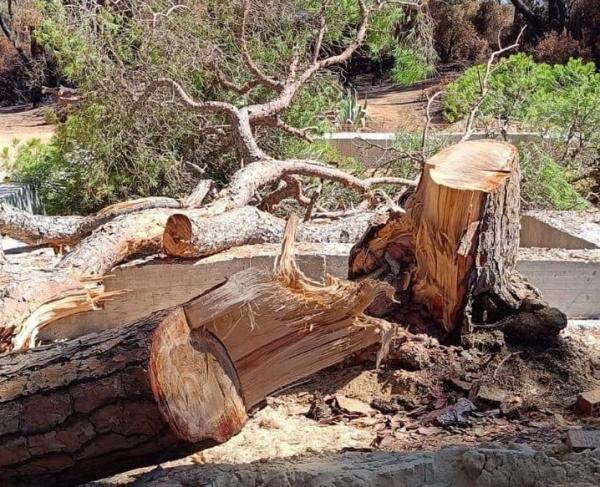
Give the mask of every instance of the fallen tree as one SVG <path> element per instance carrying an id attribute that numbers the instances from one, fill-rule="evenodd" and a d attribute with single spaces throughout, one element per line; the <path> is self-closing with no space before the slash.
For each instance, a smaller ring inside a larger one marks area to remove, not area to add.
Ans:
<path id="1" fill-rule="evenodd" d="M 276 160 L 257 145 L 253 131 L 260 126 L 274 126 L 300 136 L 299 130 L 285 125 L 279 116 L 316 72 L 347 60 L 364 39 L 370 13 L 365 2 L 358 0 L 360 17 L 354 40 L 336 55 L 321 58 L 322 23 L 307 61 L 295 55 L 284 80 L 265 75 L 247 53 L 245 35 L 250 3 L 245 1 L 239 45 L 255 82 L 246 89 L 262 88 L 275 94 L 268 102 L 238 107 L 223 101 L 195 101 L 176 80 L 160 79 L 145 86 L 135 103 L 138 110 L 158 96 L 158 91 L 169 91 L 182 106 L 203 115 L 216 114 L 225 119 L 242 163 L 227 185 L 206 203 L 194 203 L 194 194 L 184 201 L 155 199 L 124 203 L 89 217 L 49 217 L 25 215 L 0 207 L 0 231 L 30 243 L 71 247 L 53 270 L 28 269 L 7 259 L 0 261 L 0 335 L 2 350 L 32 350 L 0 356 L 0 475 L 7 484 L 67 484 L 174 457 L 228 438 L 242 427 L 247 411 L 259 404 L 268 394 L 379 341 L 374 327 L 381 327 L 386 346 L 397 328 L 388 323 L 414 324 L 450 340 L 477 327 L 498 327 L 515 339 L 536 340 L 554 338 L 566 322 L 563 314 L 549 307 L 537 292 L 514 269 L 518 241 L 519 171 L 515 147 L 496 141 L 461 142 L 425 162 L 420 180 L 377 176 L 362 179 L 315 160 Z M 292 231 L 284 239 L 283 253 L 274 274 L 252 269 L 238 273 L 191 301 L 138 321 L 62 343 L 36 347 L 39 329 L 71 314 L 93 309 L 111 296 L 103 290 L 103 279 L 116 265 L 140 254 L 164 254 L 179 258 L 201 258 L 238 245 L 278 241 L 284 233 L 284 221 L 270 213 L 285 198 L 294 198 L 307 211 L 297 237 L 305 242 L 358 241 L 350 258 L 350 282 L 332 279 L 324 285 L 302 276 L 290 255 Z M 361 194 L 365 200 L 351 211 L 316 220 L 311 213 L 316 199 L 303 196 L 302 185 L 306 177 L 336 182 Z M 417 186 L 404 211 L 387 197 L 391 210 L 374 214 L 376 185 Z"/>
<path id="2" fill-rule="evenodd" d="M 372 208 L 376 201 L 374 189 L 377 185 L 416 185 L 416 181 L 392 177 L 361 178 L 314 160 L 277 160 L 263 151 L 256 142 L 253 132 L 260 126 L 275 127 L 306 139 L 306 132 L 286 125 L 279 115 L 291 105 L 300 90 L 320 71 L 347 61 L 365 39 L 371 11 L 364 0 L 357 0 L 359 18 L 354 39 L 337 54 L 322 58 L 322 41 L 326 27 L 323 14 L 312 51 L 303 59 L 298 52 L 290 61 L 289 70 L 282 80 L 264 74 L 248 53 L 246 36 L 251 3 L 244 1 L 239 41 L 241 51 L 253 81 L 245 89 L 266 89 L 275 94 L 266 102 L 238 107 L 224 101 L 195 101 L 178 82 L 170 79 L 159 79 L 146 85 L 133 102 L 134 109 L 140 110 L 157 97 L 157 91 L 169 91 L 184 108 L 196 112 L 202 117 L 214 114 L 229 121 L 225 128 L 230 134 L 241 160 L 241 168 L 232 175 L 229 184 L 210 201 L 202 205 L 208 190 L 207 181 L 201 181 L 193 194 L 181 201 L 170 198 L 149 198 L 116 204 L 90 216 L 51 217 L 27 214 L 6 206 L 0 207 L 0 233 L 31 244 L 69 247 L 54 271 L 42 274 L 50 284 L 27 282 L 17 277 L 30 273 L 28 269 L 13 270 L 5 266 L 0 310 L 10 310 L 11 303 L 19 300 L 19 313 L 3 312 L 0 322 L 0 350 L 32 347 L 39 328 L 53 319 L 63 316 L 64 310 L 85 309 L 100 303 L 103 277 L 116 265 L 138 254 L 157 254 L 162 248 L 177 249 L 186 248 L 185 256 L 203 256 L 245 243 L 274 242 L 280 237 L 285 221 L 251 208 L 265 201 L 264 207 L 273 210 L 280 201 L 291 193 L 281 191 L 280 182 L 287 181 L 290 187 L 302 184 L 298 178 L 311 177 L 333 181 L 364 195 L 366 204 L 359 208 Z M 355 215 L 351 218 L 309 228 L 310 223 L 300 231 L 302 240 L 320 242 L 325 238 L 347 242 L 359 235 L 368 215 Z M 187 218 L 199 228 L 226 229 L 225 235 L 213 231 L 192 243 L 196 248 L 191 254 L 186 239 L 187 226 L 178 223 Z M 54 294 L 28 292 L 33 285 L 56 290 Z M 70 290 L 75 290 L 79 299 L 65 301 Z M 44 319 L 36 319 L 35 309 L 44 309 Z M 163 238 L 166 222 L 173 231 L 168 234 L 171 238 Z M 251 214 L 254 227 L 243 220 Z M 232 91 L 240 88 L 222 80 Z M 271 193 L 262 198 L 259 193 L 269 189 Z M 307 204 L 298 193 L 294 196 L 303 204 Z"/>
<path id="3" fill-rule="evenodd" d="M 83 336 L 78 339 L 0 357 L 0 475 L 3 485 L 72 485 L 135 467 L 165 461 L 227 440 L 241 429 L 246 419 L 246 412 L 257 406 L 269 393 L 337 362 L 379 340 L 373 320 L 362 313 L 377 294 L 393 292 L 387 284 L 369 279 L 353 282 L 332 279 L 325 286 L 307 278 L 297 269 L 292 252 L 295 224 L 293 218 L 283 241 L 283 248 L 274 273 L 251 269 L 235 274 L 220 286 L 177 308 L 158 312 L 130 326 Z"/>

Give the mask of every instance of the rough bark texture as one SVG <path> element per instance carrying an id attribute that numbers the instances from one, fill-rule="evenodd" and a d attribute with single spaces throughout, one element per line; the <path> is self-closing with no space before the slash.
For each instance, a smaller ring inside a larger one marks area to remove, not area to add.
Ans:
<path id="1" fill-rule="evenodd" d="M 61 261 L 58 267 L 78 276 L 102 276 L 110 271 L 113 267 L 127 258 L 138 253 L 156 253 L 160 251 L 160 241 L 167 218 L 176 210 L 156 209 L 118 217 L 97 229 L 90 235 L 77 244 Z"/>
<path id="2" fill-rule="evenodd" d="M 430 318 L 447 334 L 460 329 L 470 331 L 475 326 L 502 326 L 510 324 L 505 330 L 519 328 L 525 312 L 543 316 L 537 339 L 556 335 L 566 324 L 566 317 L 557 310 L 547 313 L 548 307 L 539 294 L 515 269 L 519 237 L 519 169 L 516 149 L 511 145 L 494 141 L 467 141 L 443 150 L 427 162 L 418 188 L 407 204 L 407 214 L 391 213 L 372 227 L 352 251 L 350 261 L 350 277 L 354 278 L 375 272 L 396 287 L 401 304 L 379 303 L 377 315 L 400 314 L 403 319 L 423 322 Z"/>
<path id="3" fill-rule="evenodd" d="M 222 284 L 180 307 L 155 313 L 147 318 L 124 328 L 86 335 L 78 339 L 0 357 L 0 482 L 4 485 L 71 485 L 139 466 L 159 463 L 226 440 L 238 432 L 246 421 L 246 411 L 262 402 L 269 393 L 340 361 L 378 341 L 377 322 L 362 313 L 377 294 L 393 292 L 389 285 L 369 279 L 353 282 L 334 279 L 324 286 L 305 277 L 296 266 L 292 252 L 296 219 L 285 233 L 283 249 L 274 272 L 247 269 L 234 275 Z"/>
<path id="4" fill-rule="evenodd" d="M 31 245 L 69 246 L 74 245 L 105 223 L 119 216 L 157 208 L 182 208 L 181 202 L 172 198 L 156 197 L 151 197 L 119 203 L 108 207 L 95 214 L 87 216 L 56 216 L 34 215 L 6 204 L 0 205 L 0 234 L 5 235 Z"/>
<path id="5" fill-rule="evenodd" d="M 72 485 L 135 467 L 165 461 L 226 440 L 240 430 L 247 418 L 235 372 L 221 343 L 206 331 L 190 331 L 182 309 L 171 311 L 162 311 L 129 327 L 107 331 L 75 340 L 0 357 L 0 482 L 3 486 L 52 485 Z"/>
<path id="6" fill-rule="evenodd" d="M 175 213 L 168 218 L 162 239 L 163 251 L 168 255 L 179 257 L 194 258 L 210 255 L 237 246 L 252 244 L 280 242 L 284 232 L 285 222 L 272 214 L 247 206 L 212 217 L 202 216 L 202 213 Z M 335 242 L 344 243 L 355 242 L 365 231 L 371 218 L 375 213 L 365 212 L 354 216 L 333 221 L 305 223 L 299 227 L 297 240 L 301 242 Z"/>

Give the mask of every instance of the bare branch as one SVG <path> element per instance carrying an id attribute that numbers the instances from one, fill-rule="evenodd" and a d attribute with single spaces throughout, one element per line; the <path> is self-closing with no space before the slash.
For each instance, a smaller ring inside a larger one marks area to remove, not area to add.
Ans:
<path id="1" fill-rule="evenodd" d="M 489 88 L 489 80 L 490 76 L 493 71 L 494 64 L 500 55 L 519 46 L 521 38 L 526 28 L 527 27 L 523 27 L 517 37 L 516 41 L 512 44 L 505 47 L 501 47 L 490 55 L 486 65 L 486 69 L 483 77 L 480 81 L 480 95 L 472 107 L 467 118 L 464 136 L 461 139 L 461 142 L 469 139 L 473 132 L 473 125 L 480 108 L 488 94 Z M 500 43 L 500 32 L 497 39 Z"/>
<path id="2" fill-rule="evenodd" d="M 243 206 L 250 202 L 254 194 L 262 187 L 274 183 L 287 176 L 301 176 L 316 177 L 321 179 L 334 181 L 362 193 L 370 193 L 373 187 L 386 184 L 416 186 L 419 181 L 409 179 L 393 177 L 376 177 L 361 179 L 337 168 L 325 165 L 317 161 L 296 159 L 283 160 L 265 159 L 248 165 L 237 171 L 232 178 L 230 184 L 211 205 L 210 213 L 216 213 Z"/>
<path id="3" fill-rule="evenodd" d="M 287 82 L 281 90 L 278 97 L 271 101 L 259 104 L 251 105 L 246 108 L 251 122 L 257 122 L 273 116 L 273 115 L 281 112 L 289 107 L 302 86 L 306 84 L 318 71 L 334 65 L 346 62 L 356 50 L 364 41 L 367 31 L 369 20 L 369 11 L 364 0 L 357 0 L 360 12 L 360 22 L 354 40 L 339 54 L 312 63 L 308 68 L 295 78 L 294 82 Z"/>
<path id="4" fill-rule="evenodd" d="M 262 84 L 255 79 L 250 80 L 243 85 L 239 86 L 225 78 L 219 70 L 215 68 L 215 72 L 218 80 L 221 85 L 230 90 L 240 95 L 245 95 L 253 89 Z"/>
<path id="5" fill-rule="evenodd" d="M 428 95 L 428 100 L 426 108 L 426 122 L 423 128 L 421 143 L 421 149 L 422 163 L 424 163 L 427 157 L 426 150 L 426 143 L 431 122 L 431 107 L 433 103 L 442 93 L 442 91 L 439 91 L 430 97 Z"/>
<path id="6" fill-rule="evenodd" d="M 310 199 L 304 195 L 301 182 L 296 178 L 290 176 L 283 179 L 278 188 L 263 199 L 260 204 L 259 208 L 266 211 L 270 211 L 282 201 L 289 198 L 294 198 L 299 203 L 304 206 L 310 204 Z"/>
<path id="7" fill-rule="evenodd" d="M 314 127 L 309 127 L 301 129 L 292 126 L 283 121 L 279 115 L 276 115 L 275 117 L 268 119 L 260 120 L 259 123 L 260 123 L 281 129 L 282 130 L 309 143 L 314 140 L 307 134 L 307 131 Z"/>
<path id="8" fill-rule="evenodd" d="M 318 187 L 316 189 L 310 199 L 303 221 L 306 222 L 310 221 L 312 213 L 317 201 L 321 194 L 323 186 L 323 181 L 321 180 Z"/>
<path id="9" fill-rule="evenodd" d="M 315 45 L 313 55 L 313 64 L 317 64 L 324 36 L 326 29 L 326 24 L 325 17 L 322 13 L 319 18 L 320 26 L 319 31 Z"/>
<path id="10" fill-rule="evenodd" d="M 146 85 L 142 94 L 135 100 L 135 104 L 139 106 L 147 101 L 156 90 L 167 87 L 172 88 L 173 92 L 191 109 L 202 112 L 212 112 L 225 113 L 229 115 L 237 116 L 238 112 L 237 108 L 231 104 L 226 102 L 214 101 L 197 102 L 192 98 L 178 82 L 168 78 L 160 78 L 150 82 Z"/>

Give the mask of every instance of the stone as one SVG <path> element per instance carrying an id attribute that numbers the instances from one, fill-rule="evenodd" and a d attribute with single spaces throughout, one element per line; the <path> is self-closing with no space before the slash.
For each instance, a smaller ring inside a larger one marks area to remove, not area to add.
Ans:
<path id="1" fill-rule="evenodd" d="M 572 429 L 567 432 L 567 443 L 572 449 L 576 450 L 593 449 L 600 448 L 600 430 L 594 430 Z"/>

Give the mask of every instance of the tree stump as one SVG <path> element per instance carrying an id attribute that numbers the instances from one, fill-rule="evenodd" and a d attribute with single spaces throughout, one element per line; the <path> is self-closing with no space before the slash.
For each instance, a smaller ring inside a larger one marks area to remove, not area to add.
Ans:
<path id="1" fill-rule="evenodd" d="M 503 328 L 506 334 L 518 340 L 536 341 L 555 336 L 566 326 L 566 315 L 544 303 L 540 294 L 515 268 L 519 240 L 520 174 L 516 147 L 503 142 L 484 140 L 459 143 L 441 151 L 425 163 L 420 183 L 406 205 L 406 213 L 389 213 L 371 226 L 361 241 L 351 251 L 349 276 L 352 280 L 365 275 L 376 275 L 395 286 L 397 302 L 378 303 L 374 311 L 379 316 L 394 316 L 396 320 L 421 325 L 433 321 L 445 335 L 472 330 L 476 327 Z"/>

